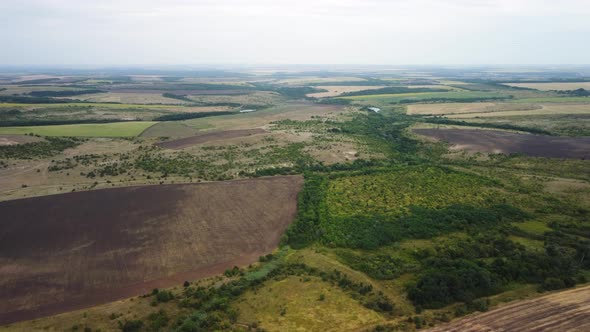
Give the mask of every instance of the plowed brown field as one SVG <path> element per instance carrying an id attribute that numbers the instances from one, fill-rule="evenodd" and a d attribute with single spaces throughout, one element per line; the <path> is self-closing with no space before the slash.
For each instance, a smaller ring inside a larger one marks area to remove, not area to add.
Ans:
<path id="1" fill-rule="evenodd" d="M 460 150 L 467 150 L 475 152 L 498 153 L 510 154 L 515 153 L 520 153 L 536 157 L 564 158 L 581 159 L 590 159 L 590 137 L 565 137 L 522 134 L 512 132 L 496 130 L 458 129 L 414 129 L 413 132 L 417 134 L 432 137 L 438 140 L 444 141 L 454 145 L 451 149 Z"/>
<path id="2" fill-rule="evenodd" d="M 181 149 L 186 147 L 211 141 L 215 141 L 233 138 L 249 136 L 257 134 L 261 134 L 266 133 L 266 131 L 257 127 L 256 129 L 243 129 L 239 130 L 219 131 L 207 133 L 165 142 L 156 143 L 156 145 L 163 148 L 174 149 Z"/>
<path id="3" fill-rule="evenodd" d="M 282 234 L 295 215 L 297 196 L 303 181 L 300 176 L 197 184 L 188 184 L 130 187 L 90 191 L 0 202 L 0 324 L 55 314 L 146 293 L 156 287 L 168 287 L 189 280 L 219 273 L 232 266 L 249 264 L 276 247 Z"/>
<path id="4" fill-rule="evenodd" d="M 513 303 L 488 312 L 467 317 L 427 331 L 431 332 L 504 332 L 511 331 L 526 332 L 530 331 L 543 332 L 590 331 L 590 285 L 581 288 L 555 293 L 534 299 Z"/>

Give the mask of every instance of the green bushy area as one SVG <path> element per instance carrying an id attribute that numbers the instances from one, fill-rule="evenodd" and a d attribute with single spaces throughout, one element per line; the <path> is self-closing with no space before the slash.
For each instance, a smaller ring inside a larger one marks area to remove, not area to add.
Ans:
<path id="1" fill-rule="evenodd" d="M 336 248 L 335 254 L 341 262 L 377 280 L 391 280 L 408 273 L 414 276 L 406 288 L 408 297 L 417 309 L 440 308 L 456 302 L 465 302 L 465 308 L 486 307 L 484 297 L 500 293 L 513 284 L 536 284 L 540 291 L 570 287 L 585 280 L 583 271 L 590 266 L 586 257 L 590 249 L 590 212 L 567 198 L 544 192 L 536 182 L 524 179 L 517 173 L 531 171 L 540 175 L 555 172 L 580 176 L 579 170 L 587 170 L 587 161 L 565 161 L 562 168 L 555 161 L 517 156 L 494 156 L 488 159 L 471 158 L 448 160 L 431 147 L 408 139 L 401 133 L 411 120 L 400 115 L 367 114 L 357 116 L 352 122 L 340 124 L 339 129 L 350 134 L 366 135 L 388 146 L 391 152 L 388 161 L 356 168 L 342 169 L 315 169 L 307 174 L 304 188 L 300 196 L 298 217 L 284 237 L 285 242 L 299 248 L 312 244 Z M 438 245 L 410 252 L 390 248 L 397 243 L 418 239 L 433 241 L 456 232 L 466 234 L 465 238 L 450 240 Z M 569 217 L 546 224 L 548 231 L 538 234 L 530 234 L 515 225 L 558 213 Z M 542 249 L 528 247 L 512 239 L 516 237 L 541 243 Z"/>
<path id="2" fill-rule="evenodd" d="M 76 147 L 82 140 L 74 138 L 45 137 L 45 141 L 35 142 L 23 144 L 0 146 L 0 159 L 30 159 L 48 157 L 58 154 L 66 149 Z"/>
<path id="3" fill-rule="evenodd" d="M 498 194 L 493 189 L 493 182 L 484 178 L 439 167 L 426 167 L 418 166 L 387 170 L 375 174 L 351 176 L 341 175 L 330 181 L 329 192 L 326 199 L 329 213 L 333 216 L 372 215 L 392 215 L 406 214 L 412 207 L 437 208 L 448 206 L 454 204 L 489 205 Z"/>

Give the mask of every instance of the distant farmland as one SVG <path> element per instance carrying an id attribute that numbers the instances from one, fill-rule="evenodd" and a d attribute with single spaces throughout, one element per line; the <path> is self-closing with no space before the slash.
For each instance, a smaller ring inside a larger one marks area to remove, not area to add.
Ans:
<path id="1" fill-rule="evenodd" d="M 130 121 L 126 122 L 121 122 L 98 124 L 82 124 L 37 126 L 19 127 L 0 127 L 0 134 L 24 134 L 31 133 L 44 136 L 66 136 L 89 137 L 132 137 L 141 134 L 144 130 L 157 123 L 148 121 Z"/>
<path id="2" fill-rule="evenodd" d="M 523 82 L 521 83 L 507 83 L 503 84 L 508 86 L 524 88 L 535 89 L 543 91 L 558 90 L 574 90 L 582 88 L 585 89 L 590 89 L 590 82 L 557 82 L 535 83 L 529 83 Z"/>
<path id="3" fill-rule="evenodd" d="M 209 183 L 131 187 L 90 191 L 0 202 L 0 319 L 1 324 L 53 314 L 146 293 L 157 287 L 168 287 L 201 277 L 217 274 L 234 265 L 245 265 L 256 261 L 259 256 L 270 252 L 276 247 L 283 232 L 294 217 L 298 192 L 302 184 L 302 177 L 275 177 L 250 180 Z"/>
<path id="4" fill-rule="evenodd" d="M 590 138 L 586 137 L 565 137 L 522 134 L 512 132 L 496 130 L 460 129 L 432 129 L 413 129 L 414 133 L 434 138 L 438 140 L 447 142 L 454 145 L 451 149 L 460 150 L 468 150 L 474 152 L 497 153 L 510 154 L 519 153 L 537 157 L 585 159 L 590 158 Z"/>

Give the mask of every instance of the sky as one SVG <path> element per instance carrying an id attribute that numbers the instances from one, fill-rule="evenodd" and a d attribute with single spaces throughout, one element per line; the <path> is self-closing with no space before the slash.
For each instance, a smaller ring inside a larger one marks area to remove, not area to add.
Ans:
<path id="1" fill-rule="evenodd" d="M 303 0 L 0 0 L 0 65 L 70 65 L 246 64 L 363 64 L 432 65 L 449 64 L 464 65 L 487 64 L 590 64 L 590 0 Z"/>

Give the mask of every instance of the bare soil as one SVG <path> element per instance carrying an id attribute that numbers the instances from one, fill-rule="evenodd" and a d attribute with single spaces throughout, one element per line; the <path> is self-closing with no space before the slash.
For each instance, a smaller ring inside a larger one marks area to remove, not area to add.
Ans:
<path id="1" fill-rule="evenodd" d="M 216 141 L 240 137 L 244 137 L 259 134 L 263 134 L 268 132 L 259 128 L 253 129 L 246 129 L 238 130 L 220 131 L 212 132 L 194 136 L 179 139 L 170 141 L 156 143 L 156 145 L 163 148 L 172 149 L 180 149 L 194 145 L 200 144 L 212 141 Z"/>
<path id="2" fill-rule="evenodd" d="M 0 146 L 13 145 L 29 143 L 41 141 L 43 140 L 42 138 L 34 136 L 22 135 L 12 135 L 8 134 L 6 135 L 0 135 Z"/>
<path id="3" fill-rule="evenodd" d="M 80 192 L 0 202 L 0 325 L 92 306 L 146 293 L 156 287 L 169 287 L 189 280 L 217 274 L 230 267 L 248 264 L 277 247 L 282 234 L 295 216 L 297 196 L 303 181 L 300 176 L 288 176 L 224 182 L 129 187 Z"/>
<path id="4" fill-rule="evenodd" d="M 516 302 L 482 314 L 472 315 L 451 323 L 427 331 L 431 332 L 485 332 L 518 331 L 522 332 L 533 331 L 539 332 L 546 331 L 590 331 L 590 285 L 579 288 L 555 293 L 534 299 Z"/>
<path id="5" fill-rule="evenodd" d="M 447 142 L 454 145 L 451 149 L 460 150 L 466 150 L 474 152 L 497 153 L 502 153 L 506 154 L 519 153 L 536 157 L 566 158 L 577 159 L 590 159 L 590 137 L 564 137 L 523 134 L 505 131 L 495 130 L 459 129 L 413 129 L 414 133 L 434 138 L 438 140 Z"/>

